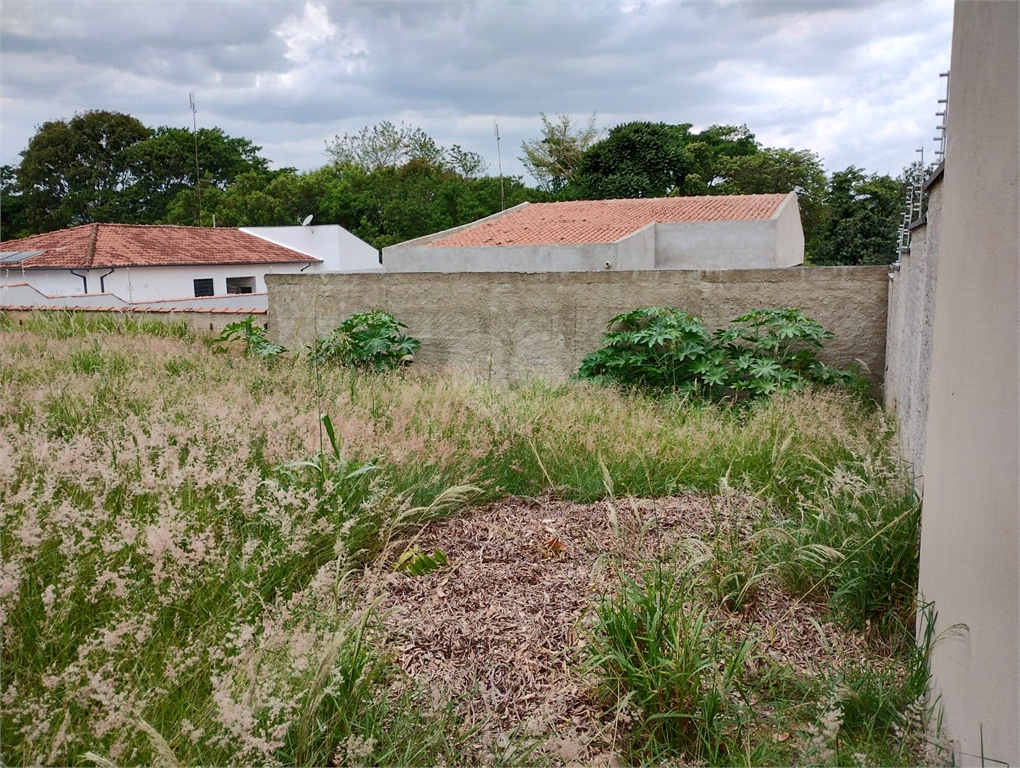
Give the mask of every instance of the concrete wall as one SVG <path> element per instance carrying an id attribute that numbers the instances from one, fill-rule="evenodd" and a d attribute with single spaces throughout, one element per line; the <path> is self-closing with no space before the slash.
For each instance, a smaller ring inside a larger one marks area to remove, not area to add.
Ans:
<path id="1" fill-rule="evenodd" d="M 261 227 L 241 227 L 241 231 L 314 257 L 321 259 L 323 263 L 314 265 L 308 271 L 382 271 L 378 250 L 338 225 L 313 225 L 309 226 Z"/>
<path id="2" fill-rule="evenodd" d="M 924 598 L 936 603 L 939 631 L 958 623 L 968 627 L 962 637 L 945 639 L 934 651 L 932 669 L 945 714 L 945 724 L 957 745 L 957 764 L 997 764 L 1020 765 L 1020 451 L 1020 360 L 1020 194 L 1020 103 L 1020 4 L 1013 2 L 957 2 L 955 6 L 950 88 L 926 450 L 920 586 Z"/>
<path id="3" fill-rule="evenodd" d="M 789 267 L 803 264 L 805 240 L 803 230 L 797 195 L 791 192 L 787 199 L 783 202 L 772 218 L 776 221 L 776 253 L 774 267 Z"/>
<path id="4" fill-rule="evenodd" d="M 796 195 L 791 193 L 769 220 L 724 221 L 675 223 L 656 223 L 655 228 L 656 239 L 654 263 L 656 269 L 673 270 L 704 269 L 762 269 L 794 266 L 803 263 L 804 241 Z"/>
<path id="5" fill-rule="evenodd" d="M 901 255 L 899 267 L 890 272 L 889 299 L 885 380 L 885 403 L 887 411 L 896 415 L 899 428 L 899 441 L 903 459 L 912 467 L 918 489 L 923 487 L 933 332 L 935 309 L 935 292 L 937 281 L 943 174 L 941 170 L 926 183 L 928 199 L 927 215 L 912 229 L 910 251 Z"/>
<path id="6" fill-rule="evenodd" d="M 776 222 L 772 220 L 675 223 L 661 223 L 654 225 L 656 233 L 655 268 L 665 270 L 716 269 L 730 269 L 737 265 L 745 269 L 764 269 L 777 266 Z"/>
<path id="7" fill-rule="evenodd" d="M 760 269 L 792 266 L 803 263 L 804 241 L 796 195 L 791 193 L 770 219 L 676 223 L 653 223 L 613 243 L 589 243 L 559 245 L 431 247 L 430 243 L 519 209 L 523 205 L 480 221 L 383 249 L 383 265 L 388 273 L 519 272 L 532 273 L 555 272 L 718 269 Z"/>
<path id="8" fill-rule="evenodd" d="M 540 245 L 440 247 L 400 244 L 383 249 L 383 262 L 385 270 L 391 273 L 526 272 L 524 273 L 649 270 L 655 267 L 656 224 L 651 224 L 613 243 L 587 243 L 572 245 Z"/>
<path id="9" fill-rule="evenodd" d="M 422 246 L 410 247 L 394 246 L 384 249 L 384 269 L 390 273 L 520 272 L 531 273 L 601 271 L 629 271 L 654 269 L 656 225 L 652 224 L 618 241 L 610 243 L 586 243 L 573 245 L 470 246 L 445 248 Z"/>
<path id="10" fill-rule="evenodd" d="M 703 318 L 709 327 L 719 327 L 753 308 L 798 306 L 836 334 L 821 357 L 841 367 L 862 359 L 876 380 L 884 369 L 888 271 L 883 267 L 818 267 L 774 270 L 587 272 L 530 274 L 504 273 L 345 275 L 275 275 L 268 278 L 272 337 L 293 350 L 332 329 L 351 313 L 380 309 L 394 314 L 423 345 L 416 359 L 420 365 L 450 366 L 479 372 L 497 381 L 539 375 L 561 380 L 576 372 L 584 355 L 596 348 L 609 319 L 639 306 L 668 305 L 679 307 Z"/>

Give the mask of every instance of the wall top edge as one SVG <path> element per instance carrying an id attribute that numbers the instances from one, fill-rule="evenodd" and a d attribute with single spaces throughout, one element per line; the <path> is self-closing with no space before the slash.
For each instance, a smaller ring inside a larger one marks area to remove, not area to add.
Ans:
<path id="1" fill-rule="evenodd" d="M 943 159 L 922 184 L 922 192 L 927 192 L 930 187 L 943 178 L 945 162 Z"/>

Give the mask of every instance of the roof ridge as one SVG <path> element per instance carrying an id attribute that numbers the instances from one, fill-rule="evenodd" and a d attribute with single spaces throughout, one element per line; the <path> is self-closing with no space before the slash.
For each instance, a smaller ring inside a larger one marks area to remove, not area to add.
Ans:
<path id="1" fill-rule="evenodd" d="M 228 231 L 241 229 L 238 227 L 207 227 L 191 225 L 169 224 L 134 224 L 114 222 L 104 222 L 101 226 L 108 227 L 140 229 L 163 228 L 172 228 L 198 230 L 221 230 Z"/>
<path id="2" fill-rule="evenodd" d="M 664 196 L 645 198 L 611 198 L 584 200 L 573 200 L 551 201 L 532 203 L 532 205 L 542 206 L 576 204 L 602 204 L 625 203 L 639 203 L 698 200 L 732 200 L 744 198 L 786 197 L 791 193 L 753 193 L 706 195 L 686 195 Z"/>
<path id="3" fill-rule="evenodd" d="M 97 222 L 92 224 L 92 230 L 86 250 L 85 259 L 85 268 L 91 268 L 93 265 L 100 224 Z"/>

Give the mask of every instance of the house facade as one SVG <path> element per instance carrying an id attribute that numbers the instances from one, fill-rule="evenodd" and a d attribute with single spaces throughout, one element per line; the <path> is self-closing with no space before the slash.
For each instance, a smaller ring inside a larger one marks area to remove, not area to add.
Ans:
<path id="1" fill-rule="evenodd" d="M 108 306 L 150 304 L 189 306 L 248 306 L 261 309 L 267 305 L 265 275 L 306 271 L 380 271 L 378 251 L 338 226 L 245 228 L 207 228 L 157 225 L 125 225 L 96 223 L 0 243 L 0 282 L 8 304 L 14 294 L 30 298 L 37 293 L 37 305 Z"/>

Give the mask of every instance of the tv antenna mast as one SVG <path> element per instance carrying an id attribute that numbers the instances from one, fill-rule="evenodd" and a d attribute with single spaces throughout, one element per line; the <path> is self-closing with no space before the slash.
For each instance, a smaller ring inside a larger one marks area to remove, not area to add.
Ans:
<path id="1" fill-rule="evenodd" d="M 500 136 L 497 119 L 494 119 L 494 130 L 497 147 L 498 173 L 499 173 L 500 185 L 501 212 L 505 210 L 505 199 L 503 177 L 501 165 L 500 142 Z"/>
<path id="2" fill-rule="evenodd" d="M 193 93 L 189 93 L 190 108 L 193 115 L 193 131 L 195 146 L 196 184 L 196 191 L 198 206 L 198 225 L 202 226 L 202 213 L 200 183 L 199 156 L 198 145 L 196 107 Z"/>

